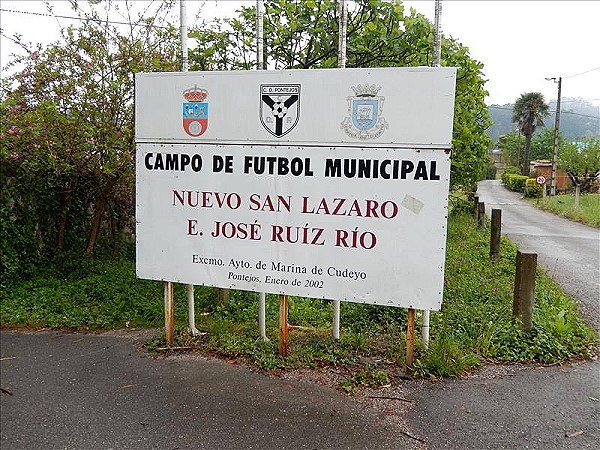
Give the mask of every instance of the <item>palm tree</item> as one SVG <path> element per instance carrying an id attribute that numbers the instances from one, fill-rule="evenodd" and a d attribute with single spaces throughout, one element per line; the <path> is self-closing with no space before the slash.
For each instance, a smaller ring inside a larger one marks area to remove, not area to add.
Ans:
<path id="1" fill-rule="evenodd" d="M 543 119 L 549 115 L 549 105 L 545 103 L 544 96 L 540 93 L 534 92 L 523 94 L 518 98 L 513 107 L 513 112 L 512 121 L 517 123 L 520 133 L 525 136 L 525 143 L 524 156 L 522 170 L 523 175 L 529 175 L 529 156 L 531 145 L 531 140 L 537 126 L 544 126 Z"/>

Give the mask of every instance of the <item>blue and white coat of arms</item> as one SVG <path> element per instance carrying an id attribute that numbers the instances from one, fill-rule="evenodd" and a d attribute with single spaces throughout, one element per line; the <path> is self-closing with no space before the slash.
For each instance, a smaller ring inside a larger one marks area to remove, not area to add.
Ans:
<path id="1" fill-rule="evenodd" d="M 379 86 L 366 84 L 351 87 L 356 95 L 347 97 L 349 117 L 346 117 L 341 124 L 341 127 L 348 136 L 364 140 L 376 138 L 382 135 L 389 125 L 381 115 L 383 111 L 384 97 L 377 95 L 381 87 Z"/>

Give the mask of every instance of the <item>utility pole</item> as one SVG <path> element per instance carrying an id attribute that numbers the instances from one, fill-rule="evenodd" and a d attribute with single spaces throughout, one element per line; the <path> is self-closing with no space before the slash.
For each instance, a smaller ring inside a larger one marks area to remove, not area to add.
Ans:
<path id="1" fill-rule="evenodd" d="M 551 178 L 551 196 L 556 196 L 557 174 L 557 165 L 558 153 L 559 133 L 560 115 L 561 95 L 561 91 L 562 77 L 558 77 L 558 81 L 555 77 L 551 78 L 546 78 L 546 80 L 551 80 L 558 83 L 558 93 L 556 109 L 554 132 L 553 153 L 552 167 Z"/>

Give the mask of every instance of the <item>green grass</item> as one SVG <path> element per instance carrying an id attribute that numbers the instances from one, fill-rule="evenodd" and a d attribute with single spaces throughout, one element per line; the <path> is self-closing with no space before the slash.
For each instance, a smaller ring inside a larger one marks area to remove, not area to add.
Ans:
<path id="1" fill-rule="evenodd" d="M 479 233 L 468 209 L 468 202 L 454 198 L 458 205 L 449 219 L 444 301 L 443 312 L 431 312 L 431 339 L 429 349 L 423 351 L 417 339 L 415 375 L 425 377 L 457 377 L 476 368 L 485 360 L 560 363 L 572 358 L 589 357 L 596 351 L 597 339 L 593 331 L 582 322 L 575 302 L 563 293 L 555 283 L 538 270 L 533 332 L 521 333 L 511 317 L 516 248 L 504 237 L 501 243 L 501 258 L 492 264 L 489 259 L 489 233 Z M 257 318 L 257 294 L 233 290 L 228 305 L 216 305 L 217 294 L 214 288 L 196 287 L 196 326 L 207 334 L 192 339 L 185 330 L 187 306 L 185 286 L 177 285 L 175 294 L 176 346 L 193 347 L 202 352 L 245 361 L 261 370 L 276 371 L 306 367 L 327 371 L 338 366 L 347 374 L 340 387 L 351 394 L 360 388 L 382 386 L 395 378 L 404 361 L 405 349 L 406 309 L 349 303 L 342 303 L 342 338 L 335 342 L 331 336 L 332 307 L 329 301 L 295 297 L 290 297 L 289 322 L 299 327 L 290 330 L 290 355 L 285 358 L 278 357 L 278 296 L 267 294 L 267 330 L 270 342 L 258 341 Z M 133 261 L 121 260 L 82 263 L 66 278 L 50 272 L 30 281 L 4 281 L 0 293 L 0 325 L 4 327 L 50 327 L 60 329 L 103 329 L 133 327 L 161 327 L 163 323 L 163 292 L 161 283 L 135 279 Z M 164 352 L 165 342 L 162 336 L 149 341 L 147 346 L 150 351 Z"/>
<path id="2" fill-rule="evenodd" d="M 529 200 L 532 204 L 539 208 L 553 213 L 571 220 L 587 224 L 593 227 L 600 228 L 600 194 L 582 194 L 580 197 L 580 202 L 578 210 L 574 208 L 574 194 L 564 194 L 553 197 L 549 197 L 533 200 Z"/>

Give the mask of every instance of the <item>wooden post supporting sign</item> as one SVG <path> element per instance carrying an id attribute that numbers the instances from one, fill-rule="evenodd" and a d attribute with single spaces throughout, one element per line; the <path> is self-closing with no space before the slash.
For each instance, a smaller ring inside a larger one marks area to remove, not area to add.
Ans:
<path id="1" fill-rule="evenodd" d="M 166 341 L 169 345 L 173 344 L 174 340 L 174 299 L 173 301 L 174 293 L 174 283 L 169 281 L 164 281 L 164 301 L 165 323 L 165 331 Z"/>
<path id="2" fill-rule="evenodd" d="M 409 307 L 408 312 L 408 323 L 406 337 L 406 366 L 405 370 L 409 375 L 412 371 L 412 367 L 414 360 L 414 352 L 415 330 L 415 309 Z"/>
<path id="3" fill-rule="evenodd" d="M 281 293 L 280 297 L 279 318 L 279 355 L 283 357 L 288 356 L 288 333 L 289 329 L 288 318 L 288 296 Z"/>

